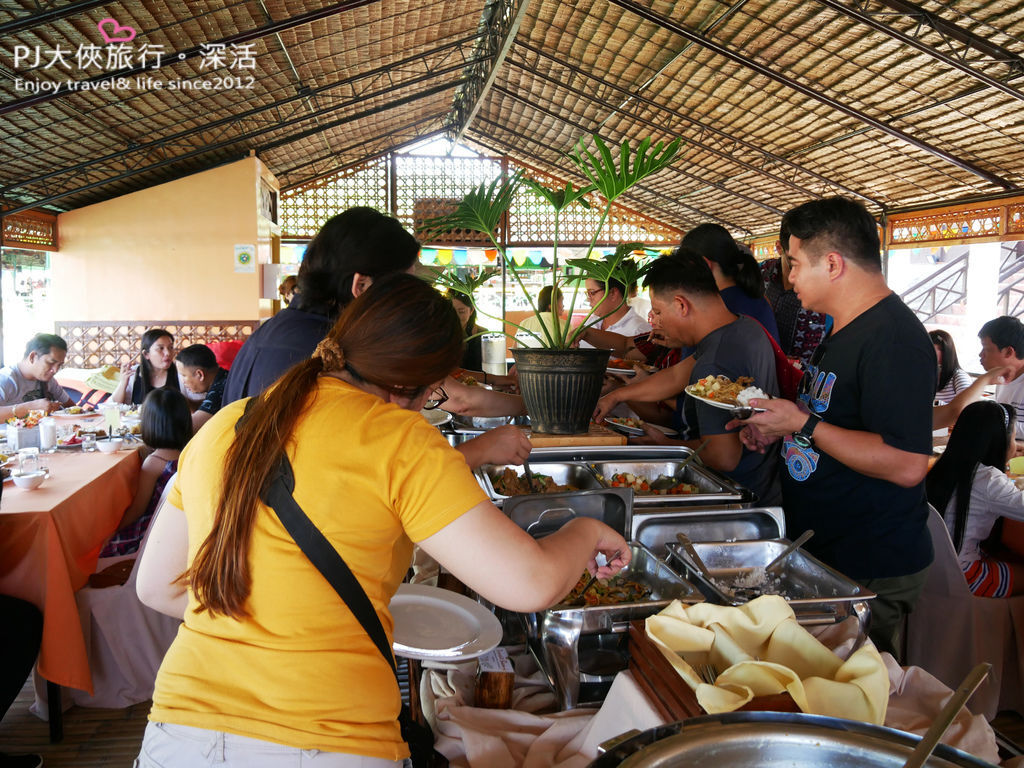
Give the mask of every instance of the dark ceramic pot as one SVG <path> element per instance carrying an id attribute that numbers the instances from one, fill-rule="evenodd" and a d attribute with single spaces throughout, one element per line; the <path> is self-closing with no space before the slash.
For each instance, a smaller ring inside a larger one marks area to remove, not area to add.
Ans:
<path id="1" fill-rule="evenodd" d="M 562 435 L 588 433 L 590 421 L 600 395 L 604 376 L 611 351 L 600 349 L 553 349 L 515 348 L 511 350 L 516 363 L 519 389 L 530 417 L 532 432 Z"/>

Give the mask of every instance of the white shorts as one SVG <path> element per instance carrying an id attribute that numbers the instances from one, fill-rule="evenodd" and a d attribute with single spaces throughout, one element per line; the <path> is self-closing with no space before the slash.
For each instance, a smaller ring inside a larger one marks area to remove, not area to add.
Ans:
<path id="1" fill-rule="evenodd" d="M 300 749 L 239 735 L 174 724 L 148 722 L 140 753 L 134 764 L 134 768 L 201 768 L 207 766 L 219 768 L 401 768 L 412 763 L 344 753 Z"/>

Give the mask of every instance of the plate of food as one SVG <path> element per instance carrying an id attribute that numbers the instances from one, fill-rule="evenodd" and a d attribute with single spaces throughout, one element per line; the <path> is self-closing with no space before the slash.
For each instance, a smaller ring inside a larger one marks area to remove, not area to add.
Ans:
<path id="1" fill-rule="evenodd" d="M 630 360 L 615 358 L 611 358 L 606 368 L 607 373 L 628 377 L 636 376 L 638 369 L 648 373 L 654 373 L 657 369 L 653 366 L 648 365 L 635 360 Z"/>
<path id="2" fill-rule="evenodd" d="M 447 411 L 440 409 L 424 409 L 419 412 L 432 426 L 442 426 L 450 423 L 453 419 L 453 414 Z"/>
<path id="3" fill-rule="evenodd" d="M 71 406 L 69 407 L 54 411 L 50 414 L 56 418 L 65 419 L 80 420 L 85 418 L 89 418 L 100 415 L 95 412 L 79 406 Z"/>
<path id="4" fill-rule="evenodd" d="M 621 432 L 631 436 L 640 436 L 644 434 L 644 426 L 647 425 L 663 433 L 668 436 L 676 436 L 678 433 L 675 429 L 657 424 L 647 422 L 635 417 L 607 417 L 603 420 L 607 425 Z"/>
<path id="5" fill-rule="evenodd" d="M 717 408 L 733 411 L 739 408 L 749 408 L 749 400 L 754 399 L 769 399 L 768 395 L 753 384 L 753 377 L 739 376 L 735 382 L 724 376 L 707 376 L 688 386 L 683 390 L 687 395 L 697 400 Z M 752 411 L 759 411 L 764 409 L 752 409 Z"/>
<path id="6" fill-rule="evenodd" d="M 644 423 L 641 419 L 633 417 L 605 417 L 604 422 L 610 427 L 620 432 L 633 436 L 644 435 L 643 425 Z"/>

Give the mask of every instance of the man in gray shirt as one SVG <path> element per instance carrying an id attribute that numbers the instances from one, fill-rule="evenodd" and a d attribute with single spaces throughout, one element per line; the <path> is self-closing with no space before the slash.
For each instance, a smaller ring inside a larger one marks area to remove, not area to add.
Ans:
<path id="1" fill-rule="evenodd" d="M 644 285 L 650 289 L 652 326 L 658 332 L 682 345 L 695 348 L 692 356 L 639 382 L 614 390 L 599 401 L 595 419 L 601 418 L 616 404 L 625 400 L 654 401 L 676 396 L 687 386 L 708 375 L 724 375 L 735 381 L 740 376 L 752 376 L 755 385 L 774 398 L 779 394 L 774 352 L 766 331 L 758 322 L 746 316 L 734 314 L 725 306 L 710 270 L 702 257 L 689 249 L 681 248 L 671 255 L 658 259 L 647 274 Z M 744 447 L 739 438 L 739 431 L 726 426 L 732 419 L 730 412 L 684 396 L 678 425 L 682 428 L 682 444 L 694 448 L 709 440 L 701 456 L 705 463 L 755 492 L 762 504 L 778 504 L 781 500 L 775 459 Z M 661 443 L 678 443 L 649 428 L 647 435 Z"/>
<path id="2" fill-rule="evenodd" d="M 41 410 L 48 413 L 61 408 L 75 405 L 74 401 L 54 379 L 64 362 L 67 352 L 66 342 L 60 337 L 52 334 L 36 334 L 27 344 L 24 358 L 15 365 L 0 369 L 0 419 L 23 418 L 32 410 Z"/>

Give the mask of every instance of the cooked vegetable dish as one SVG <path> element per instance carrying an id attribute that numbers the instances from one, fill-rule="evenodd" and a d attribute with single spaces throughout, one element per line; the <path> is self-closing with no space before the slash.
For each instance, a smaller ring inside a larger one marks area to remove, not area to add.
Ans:
<path id="1" fill-rule="evenodd" d="M 491 480 L 496 492 L 505 496 L 509 496 L 539 493 L 556 493 L 579 490 L 571 486 L 558 484 L 550 476 L 533 472 L 534 484 L 532 488 L 524 475 L 520 475 L 514 470 L 510 468 L 505 468 L 500 476 Z"/>
<path id="2" fill-rule="evenodd" d="M 641 601 L 651 596 L 651 589 L 636 581 L 627 579 L 620 574 L 609 579 L 596 581 L 581 598 L 580 593 L 586 586 L 592 575 L 585 570 L 571 592 L 564 600 L 560 601 L 560 605 L 573 605 L 586 606 L 609 605 Z"/>
<path id="3" fill-rule="evenodd" d="M 662 475 L 652 482 L 642 475 L 636 475 L 632 473 L 616 473 L 612 475 L 610 485 L 614 487 L 632 488 L 636 494 L 645 495 L 677 495 L 697 493 L 700 489 L 697 485 L 684 482 L 676 482 L 674 478 L 670 478 Z"/>

